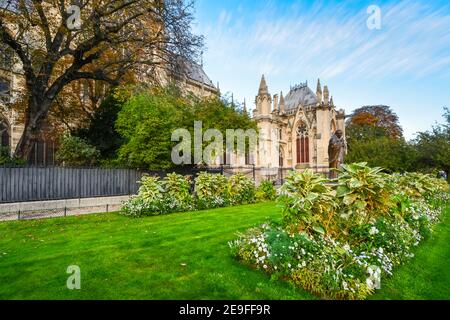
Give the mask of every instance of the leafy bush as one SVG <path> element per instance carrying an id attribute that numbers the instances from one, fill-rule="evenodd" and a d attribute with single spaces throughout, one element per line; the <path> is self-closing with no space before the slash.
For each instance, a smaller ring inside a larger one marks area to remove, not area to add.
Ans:
<path id="1" fill-rule="evenodd" d="M 277 192 L 275 187 L 274 182 L 266 180 L 268 181 L 263 181 L 259 186 L 256 191 L 256 197 L 258 201 L 271 201 L 275 200 L 277 196 Z"/>
<path id="2" fill-rule="evenodd" d="M 349 221 L 348 225 L 360 224 L 367 223 L 373 219 L 390 213 L 395 204 L 392 200 L 392 197 L 394 188 L 387 175 L 382 172 L 382 168 L 369 168 L 366 163 L 354 163 L 356 164 L 343 165 L 339 172 L 338 185 L 336 193 L 337 198 L 342 201 L 341 208 L 342 212 L 340 216 Z"/>
<path id="3" fill-rule="evenodd" d="M 228 188 L 227 192 L 232 205 L 236 205 L 254 203 L 256 200 L 256 191 L 254 182 L 243 174 L 239 173 L 229 178 L 228 183 Z"/>
<path id="4" fill-rule="evenodd" d="M 396 194 L 404 195 L 404 196 L 412 198 L 417 199 L 425 197 L 432 197 L 437 194 L 442 193 L 448 192 L 449 186 L 447 182 L 441 179 L 438 179 L 430 175 L 423 174 L 417 173 L 406 173 L 401 175 L 397 174 L 392 176 L 392 179 L 398 188 L 396 188 Z"/>
<path id="5" fill-rule="evenodd" d="M 286 178 L 283 186 L 281 187 L 279 200 L 283 206 L 283 220 L 288 228 L 300 231 L 315 231 L 323 234 L 329 231 L 333 226 L 332 224 L 336 210 L 336 203 L 334 199 L 334 193 L 329 186 L 326 185 L 327 180 L 321 175 L 315 173 L 310 170 L 302 172 L 291 171 Z"/>
<path id="6" fill-rule="evenodd" d="M 135 217 L 166 214 L 176 212 L 190 211 L 194 210 L 193 199 L 190 193 L 190 183 L 188 178 L 173 173 L 169 175 L 162 181 L 157 177 L 146 175 L 140 181 L 141 185 L 137 196 L 132 198 L 123 205 L 121 214 Z"/>
<path id="7" fill-rule="evenodd" d="M 327 237 L 323 237 L 318 234 L 311 236 L 304 233 L 291 233 L 278 226 L 268 223 L 258 228 L 254 228 L 243 234 L 240 234 L 238 239 L 229 243 L 232 252 L 236 257 L 257 268 L 271 273 L 278 278 L 288 278 L 296 284 L 325 298 L 344 299 L 361 299 L 374 290 L 366 284 L 366 280 L 369 276 L 367 272 L 369 265 L 365 257 L 358 257 L 349 247 Z"/>
<path id="8" fill-rule="evenodd" d="M 158 204 L 154 202 L 150 202 L 145 200 L 141 197 L 137 196 L 134 196 L 124 203 L 123 204 L 120 213 L 125 216 L 133 217 L 135 218 L 145 216 L 155 215 L 155 212 L 161 211 Z"/>
<path id="9" fill-rule="evenodd" d="M 164 193 L 165 191 L 162 183 L 157 177 L 153 177 L 148 175 L 144 175 L 140 182 L 140 188 L 137 196 L 132 198 L 124 204 L 121 211 L 123 215 L 136 217 L 152 215 L 158 215 L 167 213 L 167 207 L 165 203 Z"/>
<path id="10" fill-rule="evenodd" d="M 133 197 L 128 201 L 124 203 L 121 212 L 124 215 L 134 217 L 165 214 L 177 212 L 184 212 L 228 206 L 255 202 L 255 187 L 252 181 L 242 175 L 233 176 L 229 180 L 223 175 L 202 172 L 196 179 L 195 193 L 191 193 L 191 183 L 190 178 L 173 173 L 168 175 L 162 181 L 157 177 L 145 175 L 140 182 L 140 188 L 137 196 Z"/>
<path id="11" fill-rule="evenodd" d="M 310 171 L 290 173 L 282 189 L 279 199 L 283 207 L 283 224 L 268 223 L 238 235 L 238 239 L 229 243 L 233 255 L 245 263 L 272 274 L 272 277 L 286 279 L 324 298 L 331 299 L 364 299 L 376 290 L 382 277 L 391 276 L 395 267 L 405 262 L 414 256 L 413 249 L 432 232 L 433 227 L 439 220 L 443 203 L 448 203 L 449 197 L 447 185 L 430 176 L 415 174 L 397 175 L 389 176 L 382 173 L 380 168 L 370 168 L 364 163 L 344 166 L 340 172 L 336 193 L 330 188 L 328 180 Z"/>
<path id="12" fill-rule="evenodd" d="M 95 147 L 88 144 L 87 142 L 80 138 L 72 136 L 69 134 L 64 134 L 60 140 L 60 145 L 58 150 L 56 153 L 56 160 L 57 162 L 66 166 L 75 166 L 79 167 L 86 166 L 91 166 L 95 165 L 98 161 L 100 157 L 100 153 Z"/>
<path id="13" fill-rule="evenodd" d="M 217 174 L 210 174 L 205 172 L 201 172 L 195 180 L 195 194 L 196 196 L 198 209 L 205 209 L 216 208 L 226 206 L 230 204 L 228 189 L 228 180 L 225 176 Z"/>
<path id="14" fill-rule="evenodd" d="M 191 211 L 195 209 L 192 195 L 190 193 L 191 184 L 189 178 L 173 173 L 168 175 L 163 182 L 164 191 L 165 193 L 164 197 L 170 201 L 171 207 L 171 212 L 177 211 L 178 212 L 187 211 Z"/>
<path id="15" fill-rule="evenodd" d="M 0 165 L 22 165 L 26 164 L 26 161 L 22 159 L 17 158 L 13 156 L 11 156 L 10 152 L 9 147 L 4 146 L 0 146 Z"/>

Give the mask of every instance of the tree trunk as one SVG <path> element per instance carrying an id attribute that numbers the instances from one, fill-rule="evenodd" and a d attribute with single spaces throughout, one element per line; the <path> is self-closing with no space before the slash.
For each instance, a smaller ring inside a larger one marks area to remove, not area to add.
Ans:
<path id="1" fill-rule="evenodd" d="M 24 160 L 28 160 L 33 146 L 33 141 L 36 136 L 41 132 L 42 128 L 43 121 L 45 118 L 51 102 L 39 102 L 43 99 L 37 99 L 30 97 L 29 102 L 28 113 L 25 119 L 24 131 L 17 145 L 14 155 L 16 157 Z"/>

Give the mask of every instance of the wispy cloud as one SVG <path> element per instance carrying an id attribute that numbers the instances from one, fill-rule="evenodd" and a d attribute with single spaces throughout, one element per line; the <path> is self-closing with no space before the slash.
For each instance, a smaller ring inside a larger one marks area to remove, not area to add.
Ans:
<path id="1" fill-rule="evenodd" d="M 207 36 L 207 47 L 215 49 L 208 52 L 208 59 L 214 63 L 219 63 L 234 71 L 258 73 L 267 73 L 273 76 L 298 74 L 319 76 L 324 78 L 367 79 L 404 76 L 419 77 L 435 75 L 447 77 L 450 73 L 450 5 L 443 5 L 438 7 L 422 2 L 403 1 L 392 4 L 379 5 L 382 11 L 382 30 L 369 30 L 365 24 L 368 17 L 366 10 L 370 3 L 356 7 L 341 3 L 329 4 L 322 2 L 307 6 L 300 2 L 282 6 L 278 3 L 272 1 L 251 12 L 245 12 L 245 8 L 241 6 L 232 12 L 224 9 L 220 14 L 217 21 L 201 27 L 199 31 Z"/>

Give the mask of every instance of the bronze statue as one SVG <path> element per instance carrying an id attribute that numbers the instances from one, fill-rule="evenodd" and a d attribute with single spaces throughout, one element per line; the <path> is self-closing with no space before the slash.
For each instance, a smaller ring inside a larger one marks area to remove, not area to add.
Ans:
<path id="1" fill-rule="evenodd" d="M 343 135 L 343 130 L 337 130 L 331 138 L 329 142 L 328 152 L 329 158 L 329 165 L 330 169 L 339 169 L 344 162 L 345 155 L 347 154 L 347 143 Z M 331 178 L 336 178 L 338 173 L 332 170 L 331 174 Z"/>

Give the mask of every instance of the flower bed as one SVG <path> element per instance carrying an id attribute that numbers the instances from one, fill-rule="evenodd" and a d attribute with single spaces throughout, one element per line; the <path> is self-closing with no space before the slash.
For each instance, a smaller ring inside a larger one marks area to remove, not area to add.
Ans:
<path id="1" fill-rule="evenodd" d="M 449 202 L 448 187 L 446 182 L 422 174 L 389 175 L 383 174 L 380 168 L 370 168 L 362 163 L 344 166 L 336 180 L 337 186 L 333 189 L 328 186 L 328 180 L 310 171 L 290 173 L 281 189 L 279 200 L 283 208 L 283 222 L 279 224 L 270 222 L 239 235 L 238 239 L 229 243 L 233 255 L 246 264 L 270 273 L 275 278 L 285 279 L 326 299 L 364 299 L 380 287 L 380 280 L 393 274 L 393 269 L 414 256 L 413 250 L 422 240 L 430 235 L 433 227 L 438 221 L 444 205 Z"/>
<path id="2" fill-rule="evenodd" d="M 274 185 L 270 182 L 264 182 L 257 189 L 253 181 L 242 174 L 237 174 L 229 178 L 219 174 L 211 174 L 203 172 L 198 175 L 195 181 L 195 191 L 191 192 L 190 187 L 191 185 L 190 178 L 175 174 L 169 174 L 163 181 L 156 177 L 148 176 L 144 176 L 140 182 L 141 186 L 137 195 L 133 197 L 128 201 L 124 203 L 121 210 L 121 214 L 132 217 L 136 217 L 158 215 L 180 212 L 184 212 L 247 204 L 269 200 L 273 200 L 273 195 L 276 193 Z"/>

